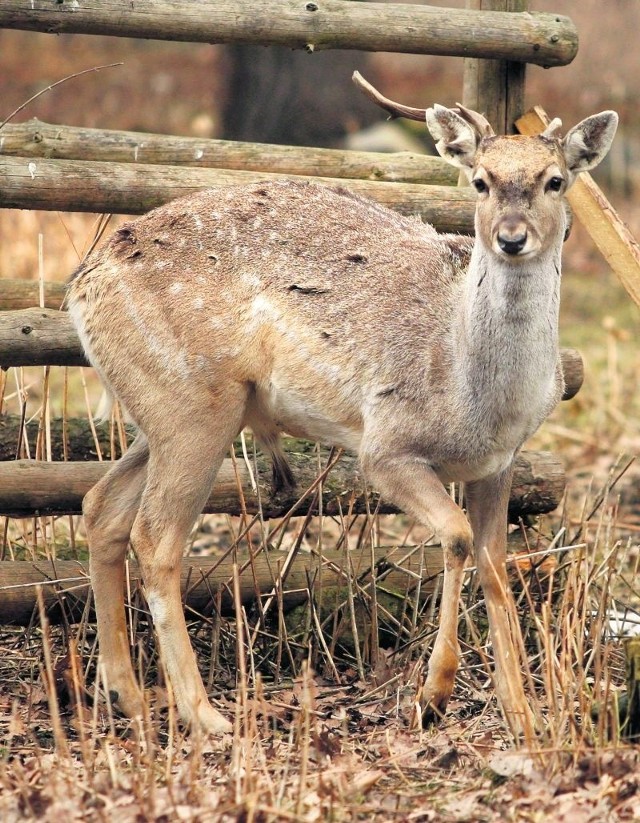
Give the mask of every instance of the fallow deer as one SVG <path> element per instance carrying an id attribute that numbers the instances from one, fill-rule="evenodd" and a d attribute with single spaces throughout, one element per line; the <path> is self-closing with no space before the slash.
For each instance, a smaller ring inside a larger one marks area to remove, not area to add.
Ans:
<path id="1" fill-rule="evenodd" d="M 68 307 L 87 355 L 110 393 L 121 402 L 140 430 L 132 447 L 83 500 L 101 654 L 107 686 L 121 709 L 131 717 L 142 714 L 143 697 L 132 668 L 123 605 L 124 563 L 129 543 L 138 558 L 164 665 L 183 721 L 215 734 L 230 730 L 230 722 L 209 704 L 187 633 L 180 594 L 180 562 L 184 544 L 234 437 L 247 425 L 274 459 L 276 479 L 287 480 L 289 470 L 278 440 L 281 432 L 354 450 L 371 485 L 396 506 L 434 528 L 443 546 L 445 564 L 439 626 L 419 704 L 426 717 L 443 711 L 451 695 L 459 662 L 458 611 L 465 562 L 472 549 L 487 605 L 498 698 L 513 729 L 532 731 L 517 649 L 513 641 L 505 566 L 507 506 L 514 455 L 555 406 L 564 388 L 557 347 L 561 249 L 566 222 L 563 196 L 577 174 L 597 165 L 609 149 L 618 121 L 611 110 L 589 117 L 560 138 L 558 120 L 538 137 L 496 136 L 483 116 L 463 108 L 409 109 L 368 90 L 392 115 L 424 118 L 442 157 L 465 172 L 477 192 L 475 240 L 443 233 L 339 188 L 289 180 L 207 190 L 166 204 L 125 225 L 81 263 L 68 286 Z M 450 481 L 464 481 L 468 519 L 444 488 Z"/>

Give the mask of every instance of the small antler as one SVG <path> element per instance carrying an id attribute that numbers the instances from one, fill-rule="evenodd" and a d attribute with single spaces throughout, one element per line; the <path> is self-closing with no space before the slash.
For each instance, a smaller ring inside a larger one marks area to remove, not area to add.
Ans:
<path id="1" fill-rule="evenodd" d="M 390 114 L 391 118 L 403 117 L 413 120 L 424 122 L 426 118 L 426 109 L 420 109 L 407 106 L 392 101 L 385 97 L 363 78 L 358 71 L 355 71 L 352 76 L 353 81 L 371 100 Z"/>
<path id="2" fill-rule="evenodd" d="M 484 116 L 476 112 L 465 107 L 461 103 L 456 103 L 452 110 L 458 114 L 470 125 L 471 125 L 481 138 L 494 136 L 495 133 L 491 125 Z"/>
<path id="3" fill-rule="evenodd" d="M 560 137 L 559 132 L 562 127 L 562 123 L 561 119 L 556 117 L 557 118 L 552 119 L 541 135 L 543 138 L 550 139 L 555 139 Z"/>

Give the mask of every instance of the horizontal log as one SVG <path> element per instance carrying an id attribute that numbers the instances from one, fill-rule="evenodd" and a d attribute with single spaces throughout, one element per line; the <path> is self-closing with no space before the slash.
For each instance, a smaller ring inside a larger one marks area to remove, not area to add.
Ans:
<path id="1" fill-rule="evenodd" d="M 89 366 L 70 318 L 65 312 L 48 309 L 34 308 L 0 312 L 0 368 L 23 366 L 53 365 L 62 366 Z M 561 349 L 561 358 L 565 382 L 564 400 L 571 399 L 581 388 L 584 376 L 583 362 L 580 353 L 574 349 Z"/>
<path id="2" fill-rule="evenodd" d="M 213 43 L 237 43 L 284 46 L 312 51 L 337 48 L 487 58 L 533 63 L 548 67 L 570 63 L 577 51 L 578 39 L 575 27 L 569 18 L 556 14 L 483 12 L 409 4 L 352 3 L 341 0 L 318 0 L 314 2 L 283 0 L 275 6 L 270 0 L 165 0 L 90 0 L 81 3 L 51 2 L 47 0 L 4 0 L 0 6 L 0 27 L 59 33 L 76 33 Z"/>
<path id="3" fill-rule="evenodd" d="M 132 214 L 141 214 L 178 197 L 216 186 L 228 186 L 282 179 L 283 175 L 261 172 L 146 164 L 19 158 L 0 155 L 0 207 L 5 208 Z M 286 176 L 296 180 L 306 180 L 346 188 L 405 214 L 417 214 L 441 231 L 472 233 L 476 195 L 472 187 L 439 186 L 291 175 Z"/>
<path id="4" fill-rule="evenodd" d="M 112 462 L 47 462 L 36 460 L 18 460 L 0 463 L 0 516 L 28 517 L 81 513 L 83 495 L 110 469 Z M 244 461 L 225 459 L 204 509 L 207 513 L 254 514 L 260 511 L 265 519 L 283 516 L 298 503 L 299 495 L 312 486 L 317 476 L 318 458 L 310 443 L 296 440 L 286 451 L 296 482 L 296 489 L 274 494 L 271 487 L 271 464 L 267 457 L 258 454 L 255 470 L 259 493 L 253 492 L 250 476 Z M 544 513 L 556 508 L 564 493 L 565 477 L 562 464 L 556 457 L 546 452 L 522 452 L 516 459 L 516 468 L 509 505 L 510 518 L 515 523 L 522 517 Z M 375 510 L 379 498 L 366 485 L 353 455 L 343 455 L 324 482 L 322 508 L 325 514 L 337 514 L 350 508 L 359 513 Z M 296 510 L 297 514 L 317 513 L 317 508 L 311 508 L 312 498 L 307 498 Z M 398 510 L 382 501 L 380 513 L 392 513 Z"/>
<path id="5" fill-rule="evenodd" d="M 2 129 L 0 137 L 0 154 L 19 157 L 185 166 L 278 173 L 290 175 L 443 185 L 456 185 L 459 177 L 457 171 L 440 157 L 408 152 L 387 153 L 290 146 L 232 141 L 55 125 L 33 119 L 19 124 L 8 123 Z"/>
<path id="6" fill-rule="evenodd" d="M 49 561 L 0 561 L 0 625 L 27 625 L 37 611 L 37 588 L 40 583 L 45 610 L 51 622 L 57 622 L 63 613 L 72 620 L 81 618 L 90 590 L 88 562 L 61 560 Z M 439 546 L 430 546 L 411 551 L 406 547 L 374 548 L 374 563 L 388 569 L 378 587 L 378 598 L 393 596 L 400 602 L 420 584 L 421 597 L 427 597 L 434 589 L 434 578 L 443 570 L 442 552 Z M 182 560 L 181 579 L 182 596 L 188 610 L 203 615 L 211 614 L 219 592 L 221 614 L 231 616 L 235 613 L 233 597 L 233 555 L 223 558 L 190 556 Z M 282 588 L 283 611 L 287 612 L 307 601 L 309 579 L 322 580 L 324 605 L 338 605 L 346 594 L 348 581 L 345 551 L 323 550 L 322 559 L 307 552 L 299 552 Z M 273 590 L 287 554 L 278 550 L 254 555 L 250 565 L 247 552 L 239 550 L 236 557 L 239 570 L 239 588 L 241 604 L 248 608 L 254 604 L 260 595 L 268 596 Z M 370 591 L 372 561 L 371 548 L 349 551 L 348 557 L 352 567 L 352 579 L 358 579 L 360 587 Z M 132 592 L 141 583 L 138 563 L 131 561 L 129 569 Z M 321 577 L 316 573 L 321 565 Z"/>
<path id="7" fill-rule="evenodd" d="M 36 280 L 30 280 L 2 278 L 0 282 L 0 311 L 12 311 L 36 307 L 40 305 L 40 283 Z M 58 310 L 62 308 L 65 294 L 65 286 L 64 282 L 44 281 L 43 286 L 43 307 Z"/>
<path id="8" fill-rule="evenodd" d="M 85 357 L 74 326 L 66 312 L 49 309 L 34 308 L 14 311 L 5 311 L 0 313 L 0 368 L 6 369 L 10 367 L 43 365 L 62 366 L 89 366 Z"/>

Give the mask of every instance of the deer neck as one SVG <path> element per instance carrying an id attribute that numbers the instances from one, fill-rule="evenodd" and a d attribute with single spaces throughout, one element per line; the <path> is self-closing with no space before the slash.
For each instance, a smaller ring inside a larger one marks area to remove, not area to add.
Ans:
<path id="1" fill-rule="evenodd" d="M 483 420 L 488 427 L 496 431 L 505 427 L 509 420 L 522 420 L 526 429 L 529 418 L 544 416 L 553 405 L 556 388 L 556 370 L 558 358 L 558 326 L 560 275 L 560 248 L 554 248 L 530 261 L 502 261 L 476 241 L 472 254 L 459 310 L 462 316 L 456 332 L 457 364 L 460 369 L 457 378 L 470 412 L 476 420 Z"/>

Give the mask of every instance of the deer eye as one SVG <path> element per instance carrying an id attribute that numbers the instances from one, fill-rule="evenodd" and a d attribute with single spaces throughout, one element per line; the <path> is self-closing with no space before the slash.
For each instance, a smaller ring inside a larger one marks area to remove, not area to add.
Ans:
<path id="1" fill-rule="evenodd" d="M 546 185 L 545 190 L 550 191 L 557 192 L 561 190 L 563 182 L 563 177 L 555 176 L 550 178 Z"/>
<path id="2" fill-rule="evenodd" d="M 477 178 L 472 181 L 472 185 L 475 187 L 476 191 L 480 194 L 488 192 L 488 187 L 484 181 L 480 178 Z"/>

